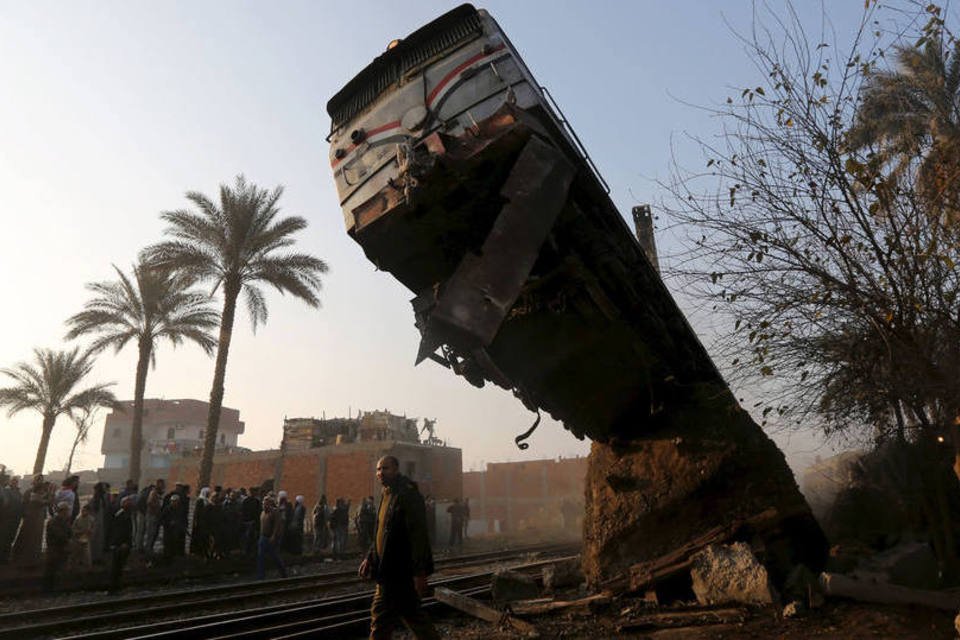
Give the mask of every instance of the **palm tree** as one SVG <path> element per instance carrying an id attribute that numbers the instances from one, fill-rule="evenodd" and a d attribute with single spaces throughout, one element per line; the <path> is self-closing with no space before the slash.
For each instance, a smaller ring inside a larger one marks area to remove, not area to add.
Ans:
<path id="1" fill-rule="evenodd" d="M 954 201 L 957 179 L 960 174 L 960 43 L 941 27 L 929 27 L 926 35 L 917 45 L 896 47 L 895 52 L 896 69 L 876 71 L 867 75 L 855 121 L 847 135 L 847 148 L 874 150 L 882 163 L 890 166 L 896 176 L 902 176 L 915 167 L 921 188 L 928 197 L 936 198 L 946 196 L 947 205 L 958 204 Z"/>
<path id="2" fill-rule="evenodd" d="M 13 379 L 16 385 L 0 389 L 0 406 L 8 406 L 8 415 L 11 416 L 23 410 L 32 409 L 40 412 L 43 418 L 41 437 L 33 470 L 34 474 L 42 473 L 51 434 L 58 416 L 65 414 L 72 415 L 83 407 L 94 406 L 113 407 L 118 406 L 114 394 L 108 389 L 113 383 L 99 384 L 74 392 L 79 383 L 91 370 L 94 364 L 91 352 L 80 352 L 78 347 L 68 351 L 56 351 L 49 349 L 34 349 L 34 364 L 23 362 L 10 369 L 0 369 L 1 373 Z"/>
<path id="3" fill-rule="evenodd" d="M 160 215 L 169 225 L 165 232 L 171 239 L 147 248 L 144 255 L 152 264 L 175 268 L 192 278 L 213 282 L 213 290 L 223 287 L 223 303 L 219 339 L 199 476 L 199 487 L 209 485 L 224 393 L 224 381 L 238 298 L 243 291 L 254 331 L 268 316 L 264 295 L 258 284 L 271 285 L 282 293 L 288 292 L 313 307 L 319 307 L 320 275 L 328 271 L 325 262 L 311 255 L 284 251 L 295 243 L 292 235 L 304 229 L 308 223 L 301 217 L 279 217 L 278 202 L 283 192 L 282 186 L 269 191 L 247 182 L 241 174 L 232 186 L 220 185 L 219 204 L 199 192 L 187 192 L 186 197 L 198 209 L 165 212 Z"/>
<path id="4" fill-rule="evenodd" d="M 82 311 L 68 319 L 68 340 L 90 334 L 98 335 L 90 348 L 95 354 L 111 346 L 117 353 L 130 341 L 135 341 L 138 349 L 130 446 L 130 478 L 138 483 L 141 473 L 141 456 L 143 445 L 143 420 L 145 388 L 149 364 L 155 364 L 157 342 L 165 339 L 175 347 L 187 339 L 199 345 L 210 354 L 217 343 L 210 332 L 219 323 L 216 311 L 208 305 L 209 298 L 204 294 L 190 289 L 192 281 L 184 275 L 167 270 L 154 268 L 142 263 L 133 267 L 133 278 L 129 277 L 114 265 L 119 280 L 88 284 L 87 288 L 96 296 L 86 303 Z"/>

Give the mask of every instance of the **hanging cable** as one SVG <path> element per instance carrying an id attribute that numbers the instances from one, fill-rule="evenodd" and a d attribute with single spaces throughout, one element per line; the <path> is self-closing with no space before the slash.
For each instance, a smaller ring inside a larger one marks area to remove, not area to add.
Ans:
<path id="1" fill-rule="evenodd" d="M 526 450 L 530 444 L 523 441 L 530 437 L 537 428 L 541 420 L 541 415 L 539 409 L 536 412 L 536 419 L 530 428 L 525 432 L 519 435 L 515 438 L 515 442 L 520 450 Z"/>

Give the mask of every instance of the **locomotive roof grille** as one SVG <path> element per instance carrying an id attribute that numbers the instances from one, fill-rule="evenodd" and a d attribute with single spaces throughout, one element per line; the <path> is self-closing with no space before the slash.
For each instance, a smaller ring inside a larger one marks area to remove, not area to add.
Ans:
<path id="1" fill-rule="evenodd" d="M 405 74 L 434 56 L 481 32 L 482 24 L 476 9 L 472 5 L 464 4 L 440 17 L 418 30 L 378 57 L 354 78 L 327 103 L 327 110 L 332 120 L 332 128 L 335 129 L 354 117 Z"/>

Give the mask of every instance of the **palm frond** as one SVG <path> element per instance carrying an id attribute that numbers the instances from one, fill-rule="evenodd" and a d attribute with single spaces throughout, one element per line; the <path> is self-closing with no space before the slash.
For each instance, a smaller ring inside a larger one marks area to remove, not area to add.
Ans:
<path id="1" fill-rule="evenodd" d="M 290 293 L 314 307 L 319 307 L 320 275 L 327 272 L 327 265 L 320 259 L 304 254 L 277 255 L 279 251 L 289 248 L 295 243 L 293 236 L 307 227 L 307 220 L 298 216 L 280 217 L 279 203 L 284 191 L 282 185 L 270 190 L 258 187 L 239 174 L 231 184 L 220 184 L 219 203 L 196 191 L 187 192 L 187 199 L 196 207 L 196 211 L 181 210 L 163 213 L 162 217 L 169 225 L 165 233 L 172 238 L 146 249 L 142 255 L 152 263 L 175 269 L 196 279 L 211 281 L 214 293 L 223 282 L 239 281 L 243 287 L 246 304 L 254 329 L 267 320 L 268 314 L 265 296 L 255 284 L 262 282 L 270 285 L 282 293 Z"/>
<path id="2" fill-rule="evenodd" d="M 26 409 L 35 410 L 45 415 L 57 415 L 71 410 L 76 396 L 72 394 L 79 381 L 89 373 L 94 364 L 92 351 L 81 351 L 78 347 L 71 350 L 57 351 L 49 349 L 34 349 L 34 363 L 21 362 L 12 368 L 0 370 L 5 375 L 13 379 L 14 385 L 0 389 L 0 406 L 6 407 L 10 416 Z M 97 395 L 110 385 L 98 385 L 92 388 L 88 401 L 94 401 L 107 397 Z"/>
<path id="3" fill-rule="evenodd" d="M 258 288 L 252 285 L 247 285 L 243 288 L 245 296 L 248 313 L 251 320 L 253 333 L 256 333 L 259 324 L 267 322 L 268 316 L 268 311 L 262 291 Z"/>

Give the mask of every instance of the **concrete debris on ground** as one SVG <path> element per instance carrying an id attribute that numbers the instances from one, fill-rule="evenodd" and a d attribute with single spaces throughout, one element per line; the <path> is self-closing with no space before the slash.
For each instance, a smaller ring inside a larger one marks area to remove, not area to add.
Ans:
<path id="1" fill-rule="evenodd" d="M 728 545 L 710 545 L 692 557 L 690 574 L 692 579 L 692 587 L 699 603 L 705 605 L 732 603 L 757 604 L 772 604 L 775 598 L 766 569 L 760 564 L 747 544 L 738 542 Z"/>
<path id="2" fill-rule="evenodd" d="M 571 586 L 577 586 L 584 580 L 584 576 L 581 566 L 581 562 L 579 558 L 574 558 L 549 565 L 543 568 L 542 572 L 544 589 L 546 592 L 551 593 L 556 590 Z"/>
<path id="3" fill-rule="evenodd" d="M 536 598 L 540 595 L 540 589 L 535 578 L 508 570 L 498 570 L 491 579 L 491 587 L 492 599 L 497 602 L 509 602 L 517 600 L 526 600 Z"/>

